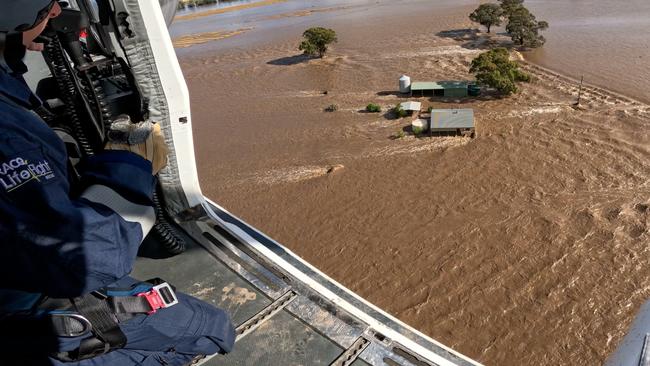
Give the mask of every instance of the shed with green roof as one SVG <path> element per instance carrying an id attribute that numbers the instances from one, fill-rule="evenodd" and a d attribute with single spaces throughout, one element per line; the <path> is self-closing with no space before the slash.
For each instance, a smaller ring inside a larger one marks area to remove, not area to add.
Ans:
<path id="1" fill-rule="evenodd" d="M 413 82 L 410 88 L 412 96 L 414 92 L 419 92 L 423 97 L 425 93 L 432 92 L 434 96 L 449 97 L 468 97 L 468 90 L 469 82 L 465 81 L 438 81 L 436 82 Z"/>

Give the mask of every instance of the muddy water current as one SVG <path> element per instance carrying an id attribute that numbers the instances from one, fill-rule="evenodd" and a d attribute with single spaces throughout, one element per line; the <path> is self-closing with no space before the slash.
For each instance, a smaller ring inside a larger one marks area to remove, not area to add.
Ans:
<path id="1" fill-rule="evenodd" d="M 586 87 L 581 109 L 571 108 L 578 91 L 574 81 L 527 63 L 521 65 L 536 77 L 512 98 L 481 97 L 455 101 L 421 97 L 423 108 L 474 108 L 477 137 L 471 140 L 460 137 L 418 138 L 410 134 L 410 119 L 392 119 L 390 114 L 362 113 L 368 103 L 378 103 L 384 112 L 407 99 L 395 92 L 399 75 L 408 74 L 415 80 L 467 79 L 470 61 L 485 48 L 485 36 L 466 30 L 477 26 L 467 19 L 477 0 L 358 0 L 266 1 L 273 4 L 178 21 L 171 30 L 190 91 L 196 154 L 202 189 L 206 195 L 286 246 L 353 291 L 436 339 L 488 365 L 600 365 L 620 341 L 641 305 L 650 297 L 650 246 L 650 162 L 649 106 L 598 88 Z M 526 0 L 540 19 L 549 20 L 548 45 L 529 56 L 544 66 L 576 78 L 584 72 L 586 81 L 639 98 L 649 74 L 631 56 L 648 50 L 639 36 L 647 9 L 644 1 L 626 1 L 636 9 L 625 13 L 624 6 L 589 0 L 572 1 Z M 306 60 L 297 49 L 302 31 L 311 26 L 334 27 L 340 38 L 324 59 Z M 339 109 L 329 114 L 322 110 L 333 103 Z"/>
<path id="2" fill-rule="evenodd" d="M 550 29 L 543 34 L 549 40 L 544 47 L 527 55 L 531 61 L 576 78 L 584 75 L 586 81 L 627 95 L 648 102 L 650 101 L 650 27 L 650 0 L 627 0 L 623 1 L 595 0 L 568 1 L 562 0 L 527 0 L 526 3 L 539 18 L 550 22 Z"/>

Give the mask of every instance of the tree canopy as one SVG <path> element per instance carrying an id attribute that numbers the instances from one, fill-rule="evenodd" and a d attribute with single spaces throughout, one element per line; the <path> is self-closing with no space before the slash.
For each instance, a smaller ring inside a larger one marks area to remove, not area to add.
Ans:
<path id="1" fill-rule="evenodd" d="M 523 4 L 524 0 L 499 0 L 500 4 L 505 16 L 508 17 L 516 9 L 523 6 Z"/>
<path id="2" fill-rule="evenodd" d="M 538 21 L 534 15 L 523 5 L 524 0 L 498 0 L 500 4 L 492 3 L 488 3 L 482 4 L 469 15 L 469 19 L 486 27 L 489 34 L 492 26 L 500 26 L 505 18 L 507 21 L 506 30 L 512 39 L 515 45 L 523 47 L 534 48 L 542 46 L 546 41 L 544 37 L 539 32 L 546 29 L 550 26 L 547 21 Z"/>
<path id="3" fill-rule="evenodd" d="M 471 64 L 470 72 L 475 74 L 478 84 L 485 85 L 495 88 L 502 94 L 509 95 L 518 91 L 516 82 L 525 82 L 530 81 L 530 76 L 520 70 L 517 62 L 510 60 L 508 50 L 504 48 L 497 48 L 481 54 L 474 59 Z"/>
<path id="4" fill-rule="evenodd" d="M 487 32 L 489 33 L 492 26 L 497 26 L 501 25 L 504 12 L 502 8 L 497 4 L 489 3 L 482 4 L 469 15 L 469 19 L 484 26 L 487 28 Z"/>
<path id="5" fill-rule="evenodd" d="M 514 43 L 520 46 L 534 48 L 542 46 L 546 41 L 544 37 L 538 33 L 539 31 L 547 29 L 549 26 L 546 21 L 537 21 L 535 16 L 526 8 L 524 6 L 520 6 L 513 9 L 509 15 L 506 30 L 510 35 Z"/>
<path id="6" fill-rule="evenodd" d="M 328 45 L 334 42 L 337 42 L 336 32 L 331 29 L 320 27 L 314 27 L 306 30 L 303 34 L 304 39 L 299 46 L 299 50 L 302 50 L 306 55 L 323 57 L 327 51 Z"/>

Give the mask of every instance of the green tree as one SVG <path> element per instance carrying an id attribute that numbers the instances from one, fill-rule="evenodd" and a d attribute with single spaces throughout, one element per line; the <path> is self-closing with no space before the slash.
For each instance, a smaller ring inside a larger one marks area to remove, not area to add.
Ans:
<path id="1" fill-rule="evenodd" d="M 308 55 L 313 56 L 317 55 L 322 58 L 325 54 L 328 48 L 328 45 L 338 41 L 335 30 L 320 27 L 308 28 L 303 34 L 305 40 L 299 45 L 299 49 Z"/>
<path id="2" fill-rule="evenodd" d="M 542 46 L 546 40 L 539 32 L 548 28 L 549 26 L 546 21 L 537 21 L 536 18 L 527 8 L 520 6 L 512 11 L 512 12 L 508 17 L 508 25 L 506 26 L 506 30 L 510 35 L 514 43 L 520 46 L 534 48 Z"/>
<path id="3" fill-rule="evenodd" d="M 504 13 L 502 8 L 497 4 L 488 3 L 486 4 L 482 4 L 475 10 L 469 15 L 469 19 L 484 26 L 487 28 L 487 32 L 490 33 L 491 26 L 500 26 L 502 22 L 502 18 Z"/>
<path id="4" fill-rule="evenodd" d="M 530 76 L 520 70 L 518 63 L 510 60 L 508 50 L 504 48 L 497 48 L 481 54 L 474 59 L 471 64 L 470 72 L 475 74 L 478 84 L 487 85 L 496 89 L 501 93 L 507 95 L 517 92 L 516 82 L 525 82 L 530 81 Z"/>
<path id="5" fill-rule="evenodd" d="M 523 4 L 524 0 L 499 0 L 500 4 L 505 16 L 508 17 L 517 9 L 523 6 Z"/>

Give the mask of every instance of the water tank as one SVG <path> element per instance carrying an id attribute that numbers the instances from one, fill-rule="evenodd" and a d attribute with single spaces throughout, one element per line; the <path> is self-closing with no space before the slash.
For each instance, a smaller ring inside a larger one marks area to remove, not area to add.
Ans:
<path id="1" fill-rule="evenodd" d="M 411 81 L 410 77 L 406 76 L 407 75 L 402 75 L 399 80 L 399 87 L 400 93 L 409 93 L 410 91 Z"/>

